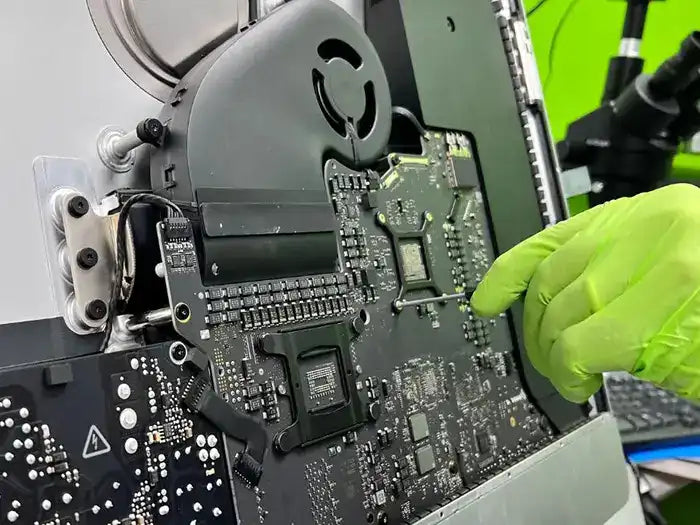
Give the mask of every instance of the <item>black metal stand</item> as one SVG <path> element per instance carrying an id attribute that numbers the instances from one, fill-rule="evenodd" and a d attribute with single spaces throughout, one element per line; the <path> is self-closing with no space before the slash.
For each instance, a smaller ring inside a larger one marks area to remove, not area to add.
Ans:
<path id="1" fill-rule="evenodd" d="M 638 54 L 650 0 L 628 0 L 619 54 L 611 59 L 601 107 L 577 120 L 569 126 L 566 138 L 556 146 L 564 170 L 587 165 L 597 193 L 591 193 L 591 205 L 619 197 L 632 195 L 655 188 L 670 172 L 673 158 L 681 142 L 693 135 L 700 127 L 700 116 L 697 105 L 700 94 L 700 30 L 693 33 L 682 42 L 679 52 L 662 64 L 652 76 L 641 74 L 644 61 Z"/>

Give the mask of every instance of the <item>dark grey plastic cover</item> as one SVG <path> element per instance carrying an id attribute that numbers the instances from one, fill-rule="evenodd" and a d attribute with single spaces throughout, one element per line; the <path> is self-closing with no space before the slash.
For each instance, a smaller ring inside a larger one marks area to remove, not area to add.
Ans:
<path id="1" fill-rule="evenodd" d="M 386 148 L 391 124 L 391 104 L 387 80 L 378 55 L 360 25 L 343 10 L 327 0 L 294 0 L 240 34 L 196 65 L 176 86 L 160 117 L 168 128 L 164 145 L 152 155 L 151 176 L 154 190 L 191 208 L 194 220 L 200 224 L 205 271 L 215 264 L 219 275 L 207 275 L 214 281 L 262 278 L 257 272 L 244 272 L 239 260 L 229 274 L 231 263 L 221 260 L 230 249 L 244 250 L 248 256 L 255 240 L 265 235 L 269 248 L 255 256 L 250 265 L 261 257 L 284 259 L 287 253 L 311 247 L 333 261 L 296 268 L 289 262 L 274 270 L 275 274 L 330 270 L 337 254 L 334 237 L 326 235 L 325 250 L 314 233 L 333 233 L 335 226 L 322 175 L 324 161 L 331 157 L 358 168 L 376 161 Z M 213 245 L 219 255 L 212 261 Z M 295 215 L 300 218 L 293 221 L 284 218 Z"/>

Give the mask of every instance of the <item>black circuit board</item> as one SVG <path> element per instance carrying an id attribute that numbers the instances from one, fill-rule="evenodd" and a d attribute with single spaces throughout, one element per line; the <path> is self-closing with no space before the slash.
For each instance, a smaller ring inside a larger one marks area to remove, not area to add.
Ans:
<path id="1" fill-rule="evenodd" d="M 479 319 L 469 310 L 468 297 L 494 258 L 477 161 L 468 135 L 432 130 L 423 139 L 422 155 L 392 154 L 374 170 L 356 171 L 330 159 L 323 172 L 337 219 L 338 265 L 336 273 L 206 288 L 201 285 L 190 228 L 183 218 L 161 222 L 161 247 L 172 306 L 187 304 L 190 317 L 175 324 L 179 334 L 209 355 L 216 392 L 237 411 L 251 416 L 267 431 L 270 445 L 262 465 L 262 477 L 254 482 L 233 470 L 234 493 L 240 524 L 310 524 L 409 523 L 531 453 L 553 439 L 548 421 L 528 400 L 520 381 L 507 318 Z M 237 457 L 246 445 L 229 439 L 228 458 Z M 180 265 L 189 259 L 193 266 Z"/>
<path id="2" fill-rule="evenodd" d="M 89 356 L 68 361 L 3 371 L 0 376 L 0 522 L 7 524 L 40 525 L 97 524 L 137 525 L 183 523 L 230 523 L 234 512 L 221 435 L 213 426 L 184 408 L 180 401 L 192 375 L 170 361 L 168 344 L 131 351 Z"/>

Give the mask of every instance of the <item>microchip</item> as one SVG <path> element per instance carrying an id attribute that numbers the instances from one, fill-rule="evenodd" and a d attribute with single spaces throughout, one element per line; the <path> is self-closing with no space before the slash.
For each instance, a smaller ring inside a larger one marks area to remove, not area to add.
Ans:
<path id="1" fill-rule="evenodd" d="M 210 310 L 214 312 L 218 312 L 226 309 L 226 304 L 224 300 L 212 300 L 210 304 Z"/>
<path id="2" fill-rule="evenodd" d="M 208 298 L 213 299 L 220 299 L 224 297 L 225 295 L 225 289 L 221 288 L 215 288 L 207 291 Z"/>
<path id="3" fill-rule="evenodd" d="M 454 173 L 454 179 L 450 178 L 451 186 L 454 187 L 467 189 L 474 188 L 479 186 L 479 182 L 477 166 L 475 161 L 473 158 L 461 157 L 453 157 L 452 161 Z"/>
<path id="4" fill-rule="evenodd" d="M 308 412 L 313 412 L 333 406 L 344 401 L 345 397 L 341 380 L 336 352 L 330 352 L 323 354 L 314 355 L 300 361 L 300 371 L 303 379 L 302 384 L 302 389 L 304 397 L 304 403 Z"/>
<path id="5" fill-rule="evenodd" d="M 427 445 L 416 450 L 415 453 L 415 457 L 416 465 L 419 475 L 423 475 L 428 473 L 434 469 L 436 465 L 435 460 L 433 449 L 431 445 Z"/>
<path id="6" fill-rule="evenodd" d="M 258 398 L 254 398 L 245 403 L 245 407 L 247 411 L 252 412 L 256 411 L 260 409 L 262 405 L 261 400 Z"/>
<path id="7" fill-rule="evenodd" d="M 257 396 L 260 394 L 260 387 L 257 385 L 249 385 L 245 390 L 245 397 L 249 398 Z"/>
<path id="8" fill-rule="evenodd" d="M 428 278 L 423 248 L 422 243 L 418 240 L 412 239 L 410 240 L 402 240 L 399 244 L 401 255 L 401 261 L 404 279 L 408 282 L 412 282 L 424 280 Z"/>
<path id="9" fill-rule="evenodd" d="M 381 506 L 385 504 L 386 502 L 386 495 L 385 491 L 382 489 L 375 493 L 374 498 L 375 502 L 377 506 Z"/>
<path id="10" fill-rule="evenodd" d="M 491 444 L 490 439 L 488 434 L 484 432 L 476 433 L 476 443 L 479 454 L 483 455 L 487 454 L 491 452 Z"/>
<path id="11" fill-rule="evenodd" d="M 408 417 L 409 428 L 412 440 L 415 442 L 421 441 L 430 435 L 426 416 L 423 412 L 418 412 Z"/>
<path id="12" fill-rule="evenodd" d="M 65 472 L 69 470 L 69 466 L 66 462 L 62 462 L 55 465 L 54 470 L 55 473 L 60 473 L 58 474 Z"/>
<path id="13" fill-rule="evenodd" d="M 242 367 L 243 375 L 246 378 L 251 378 L 254 373 L 253 366 L 249 359 L 243 359 L 241 362 Z"/>

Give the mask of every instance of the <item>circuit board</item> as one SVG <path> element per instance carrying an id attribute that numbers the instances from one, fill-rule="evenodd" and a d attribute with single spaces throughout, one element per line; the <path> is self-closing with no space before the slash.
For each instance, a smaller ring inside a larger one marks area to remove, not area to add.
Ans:
<path id="1" fill-rule="evenodd" d="M 390 154 L 373 169 L 354 171 L 333 160 L 326 161 L 324 177 L 337 224 L 338 261 L 336 273 L 203 287 L 192 226 L 188 219 L 166 219 L 158 225 L 168 291 L 178 333 L 209 358 L 216 397 L 244 419 L 248 434 L 232 429 L 227 442 L 237 513 L 241 524 L 308 524 L 409 523 L 502 470 L 551 440 L 552 431 L 546 418 L 529 401 L 522 387 L 507 318 L 479 319 L 469 310 L 468 297 L 494 258 L 475 143 L 467 134 L 435 130 L 422 136 L 422 155 Z M 260 432 L 268 438 L 262 455 Z"/>
<path id="2" fill-rule="evenodd" d="M 170 357 L 187 348 L 177 341 L 172 348 L 166 344 L 112 354 L 98 354 L 66 361 L 5 370 L 0 377 L 0 522 L 11 524 L 41 524 L 64 525 L 80 523 L 141 525 L 173 523 L 177 518 L 182 523 L 227 523 L 233 511 L 221 433 L 205 420 L 195 415 L 181 404 L 193 375 Z"/>

